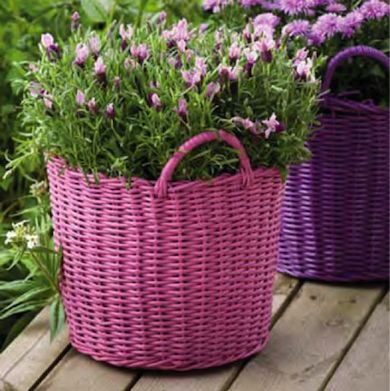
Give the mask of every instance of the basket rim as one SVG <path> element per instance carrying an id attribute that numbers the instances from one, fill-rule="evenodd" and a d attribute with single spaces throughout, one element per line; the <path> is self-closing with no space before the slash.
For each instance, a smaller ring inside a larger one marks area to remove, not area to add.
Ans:
<path id="1" fill-rule="evenodd" d="M 147 186 L 153 190 L 158 180 L 150 180 L 135 176 L 131 177 L 131 181 L 129 183 L 129 178 L 121 176 L 110 177 L 103 173 L 99 172 L 97 176 L 100 182 L 96 183 L 95 176 L 91 173 L 84 174 L 80 167 L 72 167 L 67 160 L 57 155 L 46 155 L 46 162 L 47 166 L 56 166 L 63 171 L 59 173 L 60 175 L 66 172 L 71 174 L 74 179 L 82 180 L 87 186 L 118 185 L 124 185 L 131 183 L 131 187 L 134 185 Z M 230 182 L 240 180 L 242 177 L 242 173 L 238 171 L 237 173 L 233 174 L 225 173 L 207 180 L 198 179 L 194 180 L 174 180 L 169 183 L 169 188 L 178 190 L 189 186 L 204 185 L 219 185 Z M 282 184 L 282 177 L 280 171 L 275 167 L 259 167 L 254 169 L 253 168 L 254 177 L 257 178 L 267 176 L 271 178 L 277 177 Z"/>
<path id="2" fill-rule="evenodd" d="M 345 111 L 358 113 L 362 113 L 364 112 L 372 114 L 387 114 L 389 111 L 389 106 L 384 107 L 380 106 L 372 101 L 368 99 L 361 101 L 356 101 L 347 97 L 344 92 L 337 94 L 328 94 L 324 96 L 322 101 L 320 105 L 322 109 L 330 109 L 334 111 L 340 111 L 345 112 Z"/>

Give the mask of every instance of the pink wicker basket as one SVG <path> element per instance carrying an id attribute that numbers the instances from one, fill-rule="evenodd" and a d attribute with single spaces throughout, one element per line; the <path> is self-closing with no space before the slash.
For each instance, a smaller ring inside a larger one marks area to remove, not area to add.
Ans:
<path id="1" fill-rule="evenodd" d="M 81 171 L 69 169 L 63 159 L 53 158 L 48 162 L 48 166 L 56 245 L 63 248 L 63 263 L 61 287 L 70 333 L 70 341 L 77 350 L 99 360 L 119 366 L 184 370 L 217 366 L 249 356 L 262 349 L 268 338 L 271 315 L 272 289 L 275 274 L 283 187 L 278 170 L 260 168 L 252 172 L 246 152 L 236 137 L 223 131 L 202 133 L 187 141 L 169 161 L 157 182 L 133 178 L 131 189 L 126 189 L 125 178 L 108 178 L 100 174 L 100 184 L 87 184 Z M 173 172 L 185 155 L 198 146 L 220 138 L 238 151 L 241 164 L 240 174 L 222 175 L 210 181 L 187 181 L 171 182 Z"/>

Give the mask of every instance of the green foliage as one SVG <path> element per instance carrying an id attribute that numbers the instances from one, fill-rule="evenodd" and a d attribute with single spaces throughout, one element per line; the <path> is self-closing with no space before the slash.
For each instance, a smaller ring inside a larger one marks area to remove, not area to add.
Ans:
<path id="1" fill-rule="evenodd" d="M 39 150 L 65 158 L 74 167 L 80 167 L 87 173 L 102 172 L 110 176 L 136 176 L 155 180 L 170 157 L 184 141 L 203 131 L 223 128 L 236 134 L 245 144 L 254 167 L 277 167 L 284 173 L 289 164 L 307 160 L 308 153 L 304 145 L 316 113 L 316 101 L 319 83 L 314 81 L 300 81 L 296 77 L 292 58 L 288 57 L 285 46 L 273 51 L 271 63 L 258 59 L 250 76 L 244 70 L 247 59 L 242 54 L 234 69 L 237 73 L 237 81 L 221 81 L 218 65 L 230 66 L 229 47 L 236 39 L 242 51 L 251 50 L 241 35 L 233 37 L 228 30 L 219 31 L 223 41 L 221 51 L 215 51 L 215 34 L 194 31 L 184 54 L 175 47 L 169 49 L 166 39 L 162 38 L 162 27 L 148 25 L 136 31 L 131 41 L 132 46 L 145 44 L 150 52 L 149 58 L 141 63 L 120 47 L 121 43 L 117 28 L 99 34 L 102 48 L 100 55 L 106 67 L 104 80 L 99 80 L 94 71 L 95 59 L 91 54 L 83 66 L 75 64 L 76 46 L 81 43 L 87 44 L 95 33 L 88 31 L 84 33 L 77 32 L 68 45 L 60 43 L 61 55 L 55 59 L 42 48 L 42 60 L 37 64 L 37 70 L 29 74 L 23 106 L 23 120 L 29 132 L 20 147 L 21 156 Z M 204 147 L 184 161 L 177 173 L 177 179 L 209 178 L 224 172 L 235 172 L 237 168 L 237 156 L 225 146 L 217 144 Z M 234 119 L 238 117 L 248 118 L 260 124 L 274 113 L 287 130 L 279 134 L 274 133 L 268 138 L 261 135 L 255 138 L 251 132 L 237 125 Z M 182 72 L 194 72 L 196 59 L 204 59 L 208 70 L 194 87 L 187 87 Z M 221 83 L 221 91 L 214 99 L 206 96 L 210 82 Z M 188 114 L 185 120 L 176 114 L 180 99 L 185 99 L 188 104 Z M 161 99 L 161 108 L 153 107 L 150 100 L 153 93 Z M 104 113 L 110 103 L 115 109 L 115 118 L 111 119 Z M 90 112 L 86 102 L 92 99 L 96 100 L 96 112 Z M 77 91 L 85 93 L 85 103 L 76 103 Z M 31 87 L 38 88 L 42 93 L 30 95 Z M 45 108 L 45 98 L 52 102 L 53 108 Z M 182 68 L 173 66 L 172 61 L 182 62 Z M 120 86 L 114 84 L 119 76 Z M 19 159 L 11 167 L 20 163 Z"/>
<path id="2" fill-rule="evenodd" d="M 63 309 L 59 297 L 58 279 L 61 261 L 61 253 L 54 250 L 52 238 L 51 220 L 49 214 L 49 206 L 47 194 L 39 194 L 38 202 L 34 207 L 27 209 L 23 212 L 22 217 L 35 216 L 33 225 L 28 224 L 26 220 L 13 225 L 13 229 L 7 232 L 6 241 L 11 247 L 5 250 L 1 259 L 4 274 L 0 277 L 0 320 L 15 319 L 16 315 L 21 315 L 11 329 L 5 341 L 4 345 L 10 342 L 15 335 L 31 320 L 32 316 L 48 304 L 52 305 L 51 323 L 53 336 L 60 331 L 61 327 L 64 323 Z"/>

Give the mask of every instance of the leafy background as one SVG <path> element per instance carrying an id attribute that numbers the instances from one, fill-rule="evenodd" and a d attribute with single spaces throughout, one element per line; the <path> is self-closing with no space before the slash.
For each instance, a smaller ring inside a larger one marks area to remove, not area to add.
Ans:
<path id="1" fill-rule="evenodd" d="M 19 255 L 12 249 L 8 249 L 3 246 L 3 236 L 11 227 L 11 221 L 25 219 L 46 224 L 46 229 L 50 230 L 50 222 L 47 221 L 48 211 L 42 207 L 42 200 L 29 196 L 30 186 L 33 182 L 42 180 L 45 176 L 42 162 L 29 160 L 28 164 L 20 166 L 18 172 L 3 178 L 6 171 L 7 158 L 13 154 L 16 140 L 23 131 L 18 116 L 21 98 L 20 81 L 23 77 L 27 63 L 37 58 L 38 52 L 38 42 L 42 33 L 49 32 L 60 39 L 66 39 L 69 33 L 71 14 L 77 10 L 80 14 L 82 23 L 86 26 L 92 26 L 96 29 L 102 29 L 114 20 L 124 20 L 139 25 L 144 22 L 145 18 L 162 10 L 167 11 L 170 19 L 184 17 L 195 22 L 200 22 L 203 17 L 200 0 L 185 1 L 177 0 L 70 0 L 66 1 L 40 0 L 1 0 L 0 5 L 0 92 L 0 166 L 0 313 L 3 313 L 12 298 L 23 294 L 27 290 L 26 277 L 30 275 L 30 261 L 27 255 Z M 20 307 L 15 315 L 0 318 L 0 351 L 4 348 L 31 320 L 53 292 L 45 290 L 36 292 L 30 299 L 25 307 Z M 16 257 L 21 257 L 23 262 L 15 262 Z M 32 280 L 39 286 L 43 281 Z M 12 286 L 5 282 L 13 282 Z"/>

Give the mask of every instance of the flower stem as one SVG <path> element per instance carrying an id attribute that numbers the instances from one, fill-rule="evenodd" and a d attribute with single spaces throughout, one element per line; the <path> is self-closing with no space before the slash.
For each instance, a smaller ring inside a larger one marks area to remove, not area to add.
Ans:
<path id="1" fill-rule="evenodd" d="M 37 256 L 36 257 L 33 251 L 30 251 L 31 255 L 33 259 L 36 263 L 41 272 L 45 275 L 46 278 L 49 282 L 53 290 L 53 291 L 58 293 L 60 292 L 57 283 L 53 279 L 46 267 Z"/>

